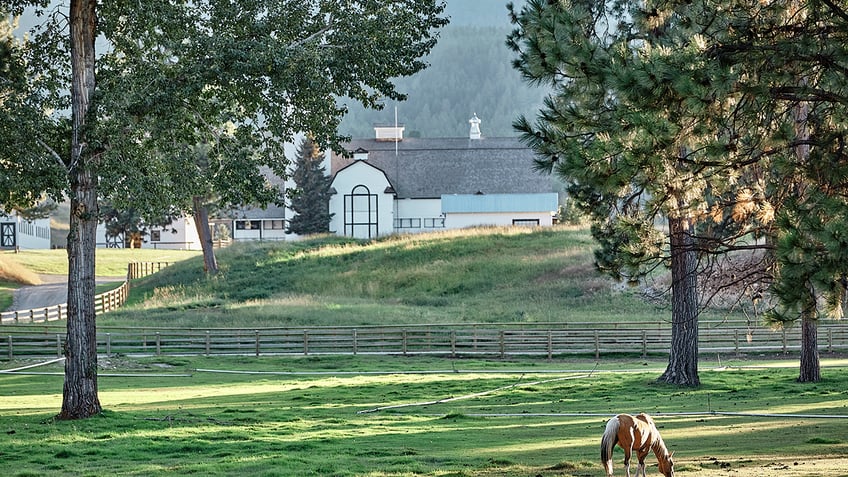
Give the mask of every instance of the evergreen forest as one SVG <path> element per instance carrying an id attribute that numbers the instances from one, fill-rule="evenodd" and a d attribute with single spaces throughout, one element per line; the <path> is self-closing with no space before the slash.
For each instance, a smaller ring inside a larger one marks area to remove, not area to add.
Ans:
<path id="1" fill-rule="evenodd" d="M 382 110 L 369 110 L 349 101 L 340 101 L 350 109 L 341 124 L 340 132 L 355 138 L 373 137 L 373 124 L 393 124 L 397 107 L 397 122 L 405 125 L 405 137 L 462 137 L 468 134 L 469 126 L 468 121 L 475 112 L 482 121 L 481 128 L 484 137 L 509 137 L 517 135 L 512 128 L 512 122 L 521 115 L 530 115 L 539 110 L 547 90 L 526 84 L 511 64 L 516 55 L 505 46 L 505 40 L 511 29 L 505 0 L 449 0 L 447 10 L 452 22 L 441 30 L 439 42 L 425 61 L 429 64 L 428 68 L 411 77 L 397 79 L 398 90 L 409 96 L 404 102 L 386 101 Z"/>

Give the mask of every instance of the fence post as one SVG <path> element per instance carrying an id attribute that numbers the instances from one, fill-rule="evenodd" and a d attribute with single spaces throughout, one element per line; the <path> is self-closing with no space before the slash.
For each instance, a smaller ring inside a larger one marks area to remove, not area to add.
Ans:
<path id="1" fill-rule="evenodd" d="M 830 328 L 826 331 L 828 331 L 828 352 L 832 352 L 833 350 L 833 342 L 832 329 Z"/>
<path id="2" fill-rule="evenodd" d="M 304 355 L 308 355 L 309 354 L 308 335 L 308 330 L 304 330 L 303 335 L 303 351 Z"/>
<path id="3" fill-rule="evenodd" d="M 599 341 L 599 331 L 595 329 L 594 333 L 595 349 L 595 359 L 599 359 L 600 352 Z"/>
<path id="4" fill-rule="evenodd" d="M 451 348 L 451 355 L 452 357 L 456 357 L 456 332 L 455 330 L 451 330 L 450 336 Z"/>
<path id="5" fill-rule="evenodd" d="M 259 330 L 255 330 L 255 356 L 258 357 L 260 356 L 260 334 Z"/>
<path id="6" fill-rule="evenodd" d="M 12 335 L 8 335 L 8 360 L 12 360 L 14 356 L 13 351 L 13 339 Z"/>
<path id="7" fill-rule="evenodd" d="M 499 345 L 500 357 L 503 358 L 505 357 L 505 333 L 502 329 L 499 333 Z"/>
<path id="8" fill-rule="evenodd" d="M 739 330 L 735 328 L 734 333 L 734 341 L 735 355 L 738 357 L 740 355 L 739 342 Z"/>
<path id="9" fill-rule="evenodd" d="M 111 333 L 106 333 L 106 353 L 107 357 L 111 357 Z"/>
<path id="10" fill-rule="evenodd" d="M 552 331 L 548 329 L 547 338 L 547 354 L 548 360 L 552 360 L 552 346 L 553 348 L 552 339 Z"/>
<path id="11" fill-rule="evenodd" d="M 407 330 L 403 330 L 402 333 L 402 353 L 405 357 L 407 354 Z"/>
<path id="12" fill-rule="evenodd" d="M 15 311 L 15 314 L 14 321 L 16 324 L 20 323 L 19 311 Z"/>
<path id="13" fill-rule="evenodd" d="M 156 354 L 157 356 L 161 355 L 161 337 L 160 332 L 155 332 L 156 338 Z"/>
<path id="14" fill-rule="evenodd" d="M 357 329 L 354 328 L 352 331 L 352 341 L 353 355 L 357 355 L 358 351 L 358 340 Z"/>
<path id="15" fill-rule="evenodd" d="M 211 346 L 210 331 L 208 330 L 206 331 L 205 340 L 205 353 L 207 357 L 210 355 L 210 344 Z"/>
<path id="16" fill-rule="evenodd" d="M 787 352 L 787 341 L 786 332 L 785 328 L 783 329 L 782 330 L 782 341 L 783 353 L 786 354 Z"/>
<path id="17" fill-rule="evenodd" d="M 62 356 L 62 348 L 61 335 L 57 333 L 56 336 L 57 357 L 57 358 L 61 358 Z"/>
<path id="18" fill-rule="evenodd" d="M 647 331 L 643 329 L 642 334 L 642 356 L 643 358 L 647 357 Z"/>

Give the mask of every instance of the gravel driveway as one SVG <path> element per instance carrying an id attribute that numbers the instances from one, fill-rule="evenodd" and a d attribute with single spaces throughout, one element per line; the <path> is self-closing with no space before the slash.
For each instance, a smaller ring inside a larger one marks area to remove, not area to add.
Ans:
<path id="1" fill-rule="evenodd" d="M 67 302 L 67 275 L 40 275 L 43 285 L 21 287 L 14 292 L 13 304 L 7 311 L 25 310 L 53 306 Z M 102 277 L 97 279 L 97 283 L 106 283 L 123 281 L 125 277 Z"/>

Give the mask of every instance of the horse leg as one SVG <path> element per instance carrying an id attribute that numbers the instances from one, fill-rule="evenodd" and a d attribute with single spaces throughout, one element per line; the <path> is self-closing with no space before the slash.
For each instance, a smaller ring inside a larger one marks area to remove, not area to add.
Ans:
<path id="1" fill-rule="evenodd" d="M 625 452 L 624 461 L 625 473 L 626 477 L 631 477 L 630 468 L 630 464 L 632 452 L 632 448 L 628 447 L 624 447 L 624 454 Z M 637 470 L 637 477 L 638 477 L 638 468 Z"/>
<path id="2" fill-rule="evenodd" d="M 648 453 L 639 451 L 637 453 L 638 465 L 636 475 L 636 477 L 639 477 L 641 471 L 641 477 L 646 477 L 646 469 L 645 460 Z"/>

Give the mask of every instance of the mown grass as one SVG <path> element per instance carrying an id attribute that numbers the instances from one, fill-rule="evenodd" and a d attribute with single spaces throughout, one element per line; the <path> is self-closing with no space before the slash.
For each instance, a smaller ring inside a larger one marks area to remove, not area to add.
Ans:
<path id="1" fill-rule="evenodd" d="M 146 249 L 115 249 L 99 248 L 96 252 L 96 275 L 101 276 L 126 276 L 128 263 L 136 261 L 179 261 L 199 255 L 200 251 L 170 250 Z M 68 275 L 68 259 L 66 250 L 55 249 L 53 250 L 22 250 L 16 253 L 8 252 L 0 252 L 1 257 L 19 265 L 37 274 L 60 275 Z"/>
<path id="2" fill-rule="evenodd" d="M 133 284 L 130 307 L 102 318 L 103 325 L 256 327 L 468 322 L 495 323 L 657 320 L 669 315 L 668 310 L 645 302 L 637 289 L 624 289 L 594 270 L 592 252 L 594 244 L 586 229 L 561 227 L 548 229 L 492 228 L 386 238 L 371 243 L 336 237 L 320 237 L 299 242 L 238 244 L 217 252 L 221 273 L 212 279 L 203 275 L 199 256 Z M 703 319 L 726 316 L 720 311 Z"/>
<path id="3" fill-rule="evenodd" d="M 834 477 L 848 473 L 848 437 L 844 429 L 845 419 L 761 417 L 709 414 L 715 412 L 848 415 L 848 369 L 845 361 L 824 361 L 831 366 L 820 384 L 795 383 L 796 369 L 777 366 L 711 369 L 704 363 L 701 388 L 689 389 L 656 384 L 655 378 L 663 363 L 629 359 L 597 363 L 584 361 L 447 361 L 427 358 L 375 357 L 306 357 L 298 358 L 168 358 L 139 360 L 115 359 L 102 361 L 109 369 L 101 371 L 100 398 L 107 411 L 101 416 L 83 421 L 62 422 L 51 420 L 61 404 L 61 376 L 0 375 L 0 454 L 9 475 L 159 475 L 324 476 L 474 476 L 601 476 L 597 445 L 606 419 L 617 412 L 653 412 L 668 446 L 675 452 L 677 476 L 769 475 Z M 147 377 L 109 377 L 104 372 L 156 373 Z M 198 370 L 264 371 L 270 374 L 226 374 Z M 648 475 L 656 475 L 655 459 L 650 456 Z M 401 407 L 368 413 L 359 412 L 392 405 Z M 622 452 L 616 451 L 616 466 L 620 474 Z M 165 377 L 161 374 L 191 374 L 187 377 Z M 683 412 L 704 414 L 662 415 Z M 465 397 L 441 403 L 432 401 Z"/>

